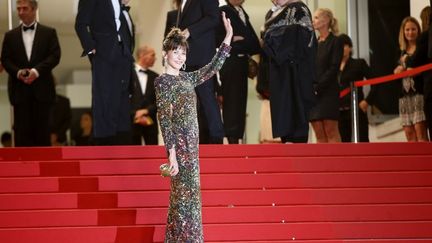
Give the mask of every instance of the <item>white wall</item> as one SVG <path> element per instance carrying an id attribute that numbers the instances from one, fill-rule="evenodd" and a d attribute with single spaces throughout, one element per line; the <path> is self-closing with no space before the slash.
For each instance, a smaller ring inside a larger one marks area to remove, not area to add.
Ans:
<path id="1" fill-rule="evenodd" d="M 411 16 L 417 18 L 421 25 L 420 14 L 421 10 L 426 6 L 427 6 L 431 3 L 430 2 L 429 0 L 411 0 L 410 3 L 411 12 Z"/>

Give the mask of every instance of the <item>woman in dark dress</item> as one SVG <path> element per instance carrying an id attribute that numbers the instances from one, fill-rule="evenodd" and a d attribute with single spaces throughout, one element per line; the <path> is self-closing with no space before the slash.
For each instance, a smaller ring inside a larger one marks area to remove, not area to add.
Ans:
<path id="1" fill-rule="evenodd" d="M 222 110 L 225 134 L 229 144 L 238 144 L 240 139 L 244 137 L 246 121 L 247 96 L 248 92 L 248 73 L 249 57 L 259 53 L 261 49 L 258 38 L 249 20 L 249 17 L 242 6 L 245 0 L 226 0 L 227 4 L 220 7 L 220 11 L 223 11 L 230 20 L 234 31 L 232 45 L 231 53 L 219 73 L 221 82 L 221 92 L 223 99 L 222 106 Z M 221 39 L 226 35 L 222 25 L 218 32 L 218 37 Z"/>
<path id="2" fill-rule="evenodd" d="M 317 69 L 317 82 L 314 86 L 317 97 L 317 101 L 310 114 L 310 120 L 316 136 L 318 143 L 331 143 L 340 142 L 341 140 L 338 128 L 339 110 L 339 87 L 337 77 L 343 53 L 343 47 L 342 43 L 337 37 L 338 32 L 337 21 L 334 17 L 330 9 L 320 8 L 315 11 L 313 23 L 315 29 L 319 32 L 317 57 L 316 61 Z"/>
<path id="3" fill-rule="evenodd" d="M 309 129 L 308 123 L 310 110 L 314 104 L 315 98 L 313 91 L 313 85 L 315 78 L 316 39 L 312 23 L 311 13 L 306 5 L 302 1 L 296 0 L 275 0 L 276 7 L 271 17 L 267 20 L 265 25 L 264 44 L 263 48 L 269 59 L 270 106 L 271 110 L 272 126 L 273 137 L 281 137 L 282 143 L 292 142 L 303 143 L 307 142 Z"/>
<path id="4" fill-rule="evenodd" d="M 371 78 L 369 66 L 364 59 L 356 59 L 352 58 L 352 50 L 353 46 L 351 38 L 345 34 L 341 34 L 339 37 L 344 45 L 344 49 L 342 61 L 340 66 L 339 83 L 341 91 L 347 88 L 349 88 L 351 83 L 357 81 Z M 340 104 L 339 131 L 341 136 L 342 142 L 351 142 L 352 136 L 351 101 L 350 94 L 340 98 Z M 368 133 L 368 120 L 366 112 L 359 109 L 359 142 L 369 142 Z M 363 87 L 358 87 L 358 101 L 360 102 L 364 100 Z"/>

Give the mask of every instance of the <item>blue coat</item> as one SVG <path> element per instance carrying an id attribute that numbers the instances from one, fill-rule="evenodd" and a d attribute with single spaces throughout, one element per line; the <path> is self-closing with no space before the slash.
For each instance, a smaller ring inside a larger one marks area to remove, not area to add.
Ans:
<path id="1" fill-rule="evenodd" d="M 130 130 L 130 120 L 129 113 L 130 109 L 129 100 L 129 84 L 133 63 L 132 51 L 134 38 L 133 31 L 129 27 L 122 12 L 120 14 L 120 19 L 122 23 L 119 31 L 117 31 L 114 15 L 114 9 L 111 0 L 79 0 L 78 13 L 76 17 L 75 29 L 83 47 L 83 56 L 88 55 L 92 66 L 92 109 L 94 122 L 93 125 L 93 134 L 95 138 L 100 138 L 114 136 L 120 132 L 126 132 Z M 89 54 L 93 49 L 97 50 L 95 54 Z M 119 40 L 120 35 L 121 43 Z"/>

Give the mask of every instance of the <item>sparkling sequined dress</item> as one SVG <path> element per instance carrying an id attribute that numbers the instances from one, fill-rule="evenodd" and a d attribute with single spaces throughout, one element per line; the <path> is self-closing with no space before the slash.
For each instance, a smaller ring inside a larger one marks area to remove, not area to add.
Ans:
<path id="1" fill-rule="evenodd" d="M 221 68 L 223 63 L 228 55 L 231 47 L 223 43 L 210 63 L 197 71 L 191 72 L 182 72 L 177 76 L 167 74 L 163 74 L 155 80 L 155 89 L 159 120 L 163 137 L 167 151 L 171 148 L 175 147 L 176 155 L 179 166 L 179 173 L 175 176 L 171 178 L 171 183 L 170 202 L 166 230 L 166 235 L 165 242 L 173 243 L 182 242 L 203 242 L 203 237 L 201 213 L 201 200 L 199 170 L 198 145 L 199 137 L 196 106 L 197 102 L 194 88 L 212 76 Z"/>

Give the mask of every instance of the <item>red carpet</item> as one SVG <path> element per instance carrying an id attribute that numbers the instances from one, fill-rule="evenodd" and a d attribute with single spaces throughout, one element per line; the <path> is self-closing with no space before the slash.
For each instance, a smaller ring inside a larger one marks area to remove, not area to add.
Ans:
<path id="1" fill-rule="evenodd" d="M 249 145 L 201 146 L 201 173 L 205 242 L 266 242 L 279 243 L 286 242 L 309 243 L 370 242 L 378 243 L 399 242 L 432 242 L 432 143 L 382 143 L 378 144 L 301 145 Z M 0 149 L 0 242 L 9 243 L 79 243 L 108 243 L 163 242 L 168 201 L 169 179 L 160 177 L 158 167 L 166 161 L 164 148 L 156 146 L 141 147 L 84 147 Z"/>

